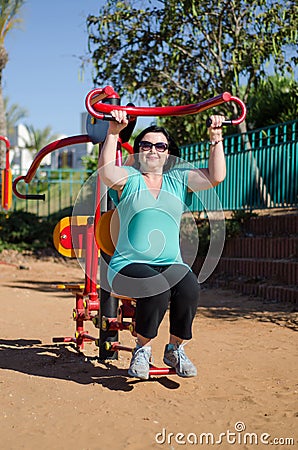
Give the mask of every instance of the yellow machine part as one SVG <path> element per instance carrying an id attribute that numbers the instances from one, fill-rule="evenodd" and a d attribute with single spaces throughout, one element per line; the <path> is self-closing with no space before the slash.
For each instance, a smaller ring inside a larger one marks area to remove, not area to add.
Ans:
<path id="1" fill-rule="evenodd" d="M 6 210 L 10 210 L 12 203 L 12 174 L 10 169 L 6 169 L 2 170 L 2 208 Z"/>
<path id="2" fill-rule="evenodd" d="M 117 241 L 119 232 L 119 218 L 117 210 L 110 210 L 103 214 L 97 224 L 95 224 L 95 237 L 98 247 L 102 249 L 105 253 L 111 256 L 113 255 Z"/>
<path id="3" fill-rule="evenodd" d="M 53 234 L 53 242 L 56 249 L 59 253 L 66 257 L 73 258 L 81 258 L 85 256 L 86 246 L 86 231 L 87 223 L 89 216 L 75 216 L 71 217 L 66 217 L 60 220 L 55 227 Z M 96 245 L 95 241 L 93 245 Z M 97 254 L 100 254 L 99 250 Z"/>

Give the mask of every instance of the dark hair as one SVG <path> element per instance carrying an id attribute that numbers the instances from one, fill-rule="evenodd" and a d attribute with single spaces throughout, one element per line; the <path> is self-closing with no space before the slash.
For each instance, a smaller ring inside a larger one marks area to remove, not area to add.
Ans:
<path id="1" fill-rule="evenodd" d="M 135 139 L 133 147 L 134 154 L 137 155 L 139 152 L 139 145 L 143 138 L 147 133 L 162 133 L 167 139 L 169 145 L 168 150 L 171 157 L 164 166 L 163 170 L 166 171 L 170 169 L 174 166 L 176 162 L 176 158 L 180 158 L 180 150 L 178 146 L 172 137 L 167 130 L 163 127 L 154 125 L 149 127 L 148 127 L 141 132 Z M 139 170 L 140 165 L 138 160 L 135 156 L 135 162 L 133 166 Z"/>

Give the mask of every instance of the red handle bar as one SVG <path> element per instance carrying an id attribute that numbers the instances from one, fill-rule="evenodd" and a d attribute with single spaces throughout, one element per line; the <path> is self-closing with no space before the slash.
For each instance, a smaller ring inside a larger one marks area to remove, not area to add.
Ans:
<path id="1" fill-rule="evenodd" d="M 85 101 L 87 110 L 91 116 L 101 120 L 114 120 L 110 112 L 115 109 L 124 110 L 129 115 L 133 117 L 142 116 L 180 116 L 198 113 L 228 102 L 234 102 L 241 108 L 241 115 L 236 119 L 227 120 L 222 123 L 225 125 L 238 125 L 246 118 L 246 106 L 239 98 L 233 97 L 230 93 L 226 92 L 213 98 L 194 104 L 180 106 L 166 107 L 147 107 L 121 106 L 114 104 L 100 102 L 106 98 L 111 99 L 118 99 L 119 96 L 110 85 L 105 87 L 94 89 L 88 93 Z M 35 157 L 25 176 L 19 176 L 14 180 L 12 188 L 15 195 L 22 199 L 45 199 L 44 194 L 23 194 L 17 191 L 17 184 L 22 180 L 28 184 L 33 178 L 42 159 L 51 152 L 68 145 L 91 142 L 91 138 L 87 135 L 78 135 L 55 141 L 49 144 L 39 151 Z M 131 152 L 131 148 L 127 149 Z"/>
<path id="2" fill-rule="evenodd" d="M 4 142 L 7 150 L 10 148 L 10 142 L 7 137 L 0 135 L 0 140 Z"/>
<path id="3" fill-rule="evenodd" d="M 27 174 L 24 176 L 18 176 L 13 182 L 12 188 L 15 195 L 22 199 L 38 199 L 45 200 L 45 194 L 23 194 L 17 191 L 17 185 L 22 179 L 25 183 L 29 184 L 36 172 L 43 158 L 50 153 L 56 150 L 66 146 L 71 145 L 82 143 L 90 142 L 91 140 L 88 135 L 76 135 L 78 136 L 73 136 L 54 141 L 46 146 L 37 153 L 28 170 Z"/>
<path id="4" fill-rule="evenodd" d="M 100 102 L 105 98 L 115 97 L 116 94 L 111 86 L 107 86 L 102 89 L 100 88 L 90 91 L 87 96 L 85 102 L 87 111 L 95 118 L 103 120 L 114 120 L 110 113 L 113 110 L 124 110 L 129 115 L 133 117 L 142 116 L 179 116 L 199 113 L 227 102 L 233 102 L 240 106 L 241 114 L 237 119 L 228 120 L 224 122 L 225 126 L 229 124 L 236 125 L 240 124 L 246 117 L 246 108 L 244 103 L 238 98 L 231 95 L 230 93 L 226 92 L 215 97 L 198 103 L 179 106 L 159 107 L 146 107 L 122 106 Z"/>
<path id="5" fill-rule="evenodd" d="M 67 147 L 69 145 L 73 145 L 83 143 L 92 142 L 91 138 L 87 135 L 77 135 L 57 140 L 51 143 L 46 146 L 37 153 L 28 170 L 27 174 L 24 176 L 19 176 L 14 179 L 12 187 L 14 193 L 17 197 L 22 199 L 39 200 L 45 200 L 45 194 L 24 194 L 20 193 L 17 189 L 17 185 L 20 181 L 24 181 L 27 184 L 29 184 L 34 176 L 43 158 L 52 152 L 63 147 Z M 131 145 L 127 143 L 123 143 L 121 144 L 129 153 L 133 152 Z"/>

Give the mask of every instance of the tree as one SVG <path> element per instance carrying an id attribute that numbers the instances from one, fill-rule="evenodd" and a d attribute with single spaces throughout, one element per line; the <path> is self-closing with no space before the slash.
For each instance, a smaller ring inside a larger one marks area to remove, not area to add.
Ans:
<path id="1" fill-rule="evenodd" d="M 25 125 L 26 129 L 28 133 L 28 139 L 24 140 L 23 138 L 25 147 L 33 153 L 40 150 L 45 146 L 51 142 L 57 139 L 58 137 L 57 135 L 52 133 L 52 130 L 50 126 L 45 127 L 47 128 L 41 129 L 35 129 L 33 125 Z"/>
<path id="2" fill-rule="evenodd" d="M 118 1 L 108 0 L 97 16 L 89 16 L 87 20 L 89 36 L 89 47 L 95 67 L 95 83 L 99 85 L 112 84 L 121 95 L 131 95 L 133 100 L 146 100 L 151 105 L 172 105 L 194 103 L 226 91 L 242 98 L 246 103 L 253 87 L 262 79 L 268 76 L 268 65 L 271 64 L 276 72 L 282 74 L 293 73 L 298 61 L 297 53 L 289 57 L 289 51 L 295 49 L 298 36 L 298 10 L 296 0 L 287 0 L 283 2 L 268 0 L 172 0 L 147 1 L 147 8 L 135 7 L 139 3 L 132 0 Z M 204 123 L 195 116 L 164 118 L 162 121 L 181 144 L 201 140 L 205 129 Z M 239 128 L 242 133 L 247 130 L 246 124 L 242 123 Z M 237 116 L 235 105 L 229 104 L 233 108 L 232 113 Z M 245 83 L 245 89 L 241 88 Z"/>
<path id="3" fill-rule="evenodd" d="M 274 75 L 260 81 L 250 92 L 247 106 L 248 106 L 247 122 L 249 127 L 253 129 L 297 119 L 298 103 L 298 82 L 292 79 L 284 77 L 278 75 Z"/>
<path id="4" fill-rule="evenodd" d="M 17 104 L 9 104 L 9 99 L 8 97 L 4 97 L 4 105 L 6 120 L 6 127 L 8 136 L 13 134 L 14 128 L 18 121 L 19 122 L 21 119 L 25 118 L 28 114 L 27 110 L 21 107 Z"/>
<path id="5" fill-rule="evenodd" d="M 4 45 L 5 38 L 9 32 L 16 24 L 20 22 L 20 18 L 17 16 L 20 10 L 25 1 L 26 0 L 0 0 L 0 135 L 7 135 L 6 119 L 5 114 L 4 101 L 2 91 L 2 81 L 3 71 L 8 61 L 8 55 Z M 0 150 L 0 168 L 4 166 L 4 154 L 2 148 Z"/>

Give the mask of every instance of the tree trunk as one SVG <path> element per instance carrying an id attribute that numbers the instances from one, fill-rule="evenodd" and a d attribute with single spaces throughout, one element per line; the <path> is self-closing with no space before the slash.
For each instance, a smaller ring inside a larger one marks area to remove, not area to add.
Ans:
<path id="1" fill-rule="evenodd" d="M 3 45 L 1 45 L 0 48 L 0 135 L 7 137 L 7 125 L 5 111 L 3 95 L 2 86 L 2 79 L 3 71 L 7 63 L 8 59 L 8 55 Z M 1 145 L 0 146 L 0 169 L 4 168 L 5 166 L 5 155 L 6 151 L 5 146 Z"/>
<path id="2" fill-rule="evenodd" d="M 6 117 L 5 116 L 4 104 L 1 85 L 0 88 L 0 135 L 7 137 Z M 2 140 L 0 146 L 0 169 L 3 169 L 5 166 L 5 159 L 6 149 L 4 144 Z"/>

